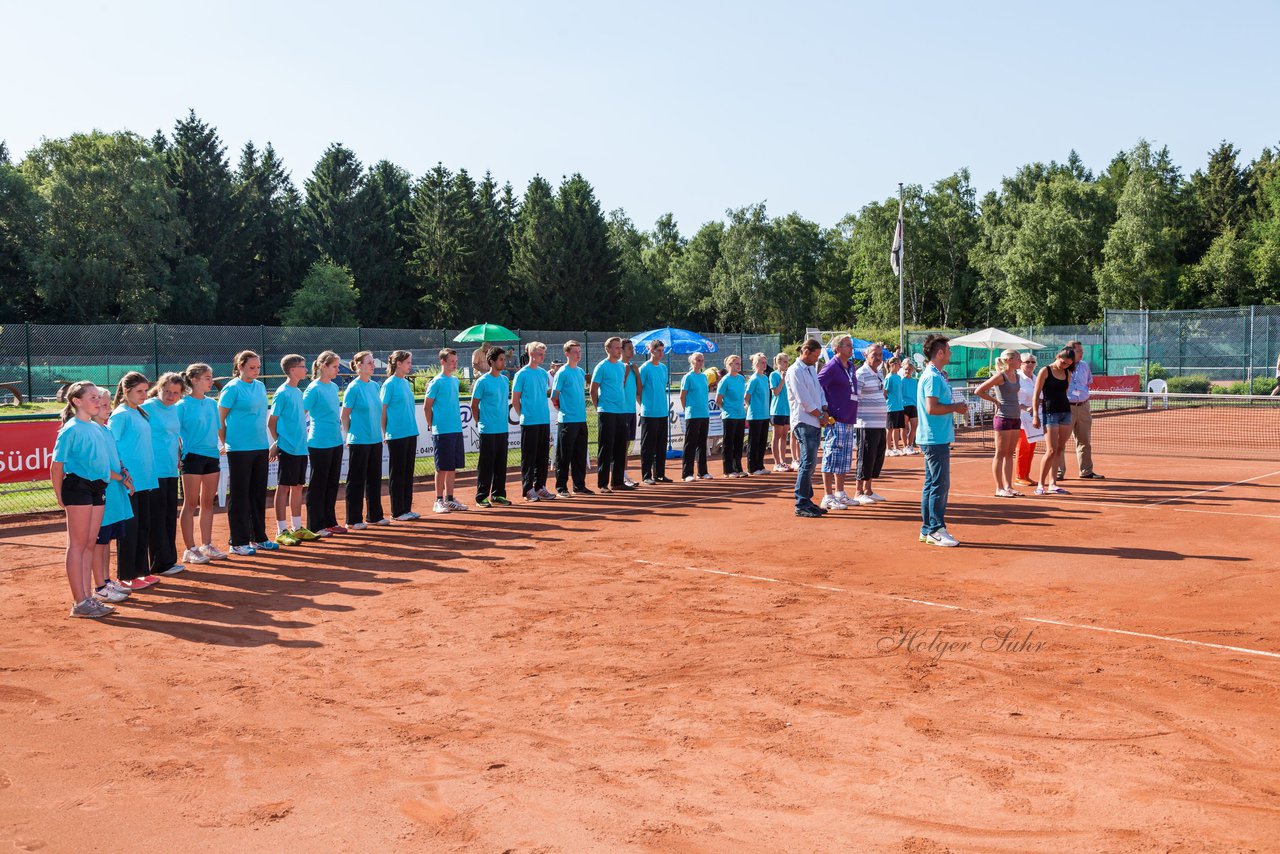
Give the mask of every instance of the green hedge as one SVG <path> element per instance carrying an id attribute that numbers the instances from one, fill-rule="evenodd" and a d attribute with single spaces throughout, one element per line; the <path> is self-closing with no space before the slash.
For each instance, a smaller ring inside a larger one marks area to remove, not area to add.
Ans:
<path id="1" fill-rule="evenodd" d="M 1180 394 L 1210 394 L 1211 380 L 1207 375 L 1186 375 L 1182 376 L 1172 377 L 1167 380 L 1168 392 Z"/>

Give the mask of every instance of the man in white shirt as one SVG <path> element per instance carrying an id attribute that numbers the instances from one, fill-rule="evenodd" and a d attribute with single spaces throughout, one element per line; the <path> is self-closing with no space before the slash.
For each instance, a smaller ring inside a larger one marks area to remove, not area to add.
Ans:
<path id="1" fill-rule="evenodd" d="M 1104 476 L 1094 471 L 1091 444 L 1091 418 L 1090 387 L 1092 376 L 1090 367 L 1084 356 L 1083 342 L 1073 339 L 1067 346 L 1073 348 L 1076 354 L 1075 367 L 1069 378 L 1068 399 L 1071 405 L 1072 426 L 1081 478 L 1088 479 L 1105 479 Z M 1059 480 L 1065 476 L 1065 461 L 1057 473 Z"/>
<path id="2" fill-rule="evenodd" d="M 815 369 L 821 353 L 822 345 L 817 339 L 808 339 L 801 347 L 797 364 L 787 371 L 785 381 L 789 404 L 791 429 L 799 448 L 798 468 L 795 489 L 795 515 L 804 518 L 819 518 L 827 512 L 812 501 L 813 494 L 812 479 L 816 464 L 816 459 L 822 423 L 827 417 L 826 399 Z"/>

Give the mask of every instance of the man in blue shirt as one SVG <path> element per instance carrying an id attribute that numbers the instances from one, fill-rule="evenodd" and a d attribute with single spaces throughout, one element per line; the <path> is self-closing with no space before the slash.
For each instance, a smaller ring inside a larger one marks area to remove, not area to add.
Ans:
<path id="1" fill-rule="evenodd" d="M 525 347 L 529 362 L 516 373 L 512 389 L 512 405 L 521 425 L 521 461 L 522 489 L 526 502 L 555 499 L 555 495 L 546 489 L 548 472 L 550 437 L 550 411 L 549 404 L 550 376 L 541 366 L 545 358 L 546 345 L 540 342 L 532 342 Z"/>
<path id="2" fill-rule="evenodd" d="M 1091 419 L 1090 386 L 1092 379 L 1091 369 L 1084 355 L 1084 346 L 1080 340 L 1072 340 L 1066 345 L 1075 351 L 1075 369 L 1069 374 L 1068 399 L 1071 405 L 1072 429 L 1080 472 L 1080 477 L 1086 479 L 1106 479 L 1094 470 L 1093 465 L 1091 442 Z M 1060 467 L 1057 472 L 1057 477 L 1062 480 L 1065 475 L 1065 467 Z M 1065 455 L 1059 459 L 1065 461 Z"/>
<path id="3" fill-rule="evenodd" d="M 598 488 L 603 492 L 612 492 L 617 489 L 629 490 L 635 488 L 626 484 L 624 478 L 627 447 L 629 443 L 628 434 L 629 415 L 633 412 L 633 406 L 627 406 L 625 400 L 626 365 L 621 359 L 623 347 L 621 337 L 614 336 L 607 339 L 605 343 L 607 358 L 598 363 L 593 371 L 590 389 L 591 399 L 599 414 L 598 459 Z"/>
<path id="4" fill-rule="evenodd" d="M 579 365 L 582 354 L 581 344 L 574 339 L 564 344 L 567 364 L 556 372 L 552 393 L 552 401 L 557 409 L 556 490 L 558 497 L 569 497 L 569 483 L 571 473 L 574 492 L 580 494 L 595 494 L 584 485 L 588 451 L 588 435 L 585 404 L 586 375 Z"/>
<path id="5" fill-rule="evenodd" d="M 490 370 L 473 384 L 471 406 L 472 416 L 479 428 L 479 457 L 477 467 L 477 505 L 485 508 L 495 505 L 505 506 L 511 503 L 506 496 L 506 478 L 508 443 L 508 381 L 504 373 L 507 352 L 501 348 L 492 348 L 486 358 Z"/>
<path id="6" fill-rule="evenodd" d="M 919 540 L 933 546 L 954 547 L 960 544 L 945 528 L 945 515 L 950 483 L 950 446 L 954 439 L 954 415 L 967 413 L 966 403 L 953 403 L 950 387 L 942 370 L 950 361 L 949 338 L 931 333 L 922 344 L 927 365 L 920 379 L 917 394 L 917 404 L 920 416 L 915 439 L 925 458 L 925 475 L 921 501 L 922 523 Z"/>
<path id="7" fill-rule="evenodd" d="M 674 482 L 665 475 L 665 468 L 669 407 L 667 392 L 669 376 L 667 367 L 663 362 L 665 343 L 655 340 L 649 344 L 649 359 L 639 370 L 641 389 L 641 465 L 642 481 L 646 484 Z"/>

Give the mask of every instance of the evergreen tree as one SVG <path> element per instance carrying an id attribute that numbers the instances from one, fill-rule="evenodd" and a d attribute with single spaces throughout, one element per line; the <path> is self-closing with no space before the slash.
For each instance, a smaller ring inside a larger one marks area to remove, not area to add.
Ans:
<path id="1" fill-rule="evenodd" d="M 351 269 L 361 296 L 356 313 L 363 326 L 408 327 L 416 322 L 418 315 L 414 299 L 412 282 L 408 269 L 411 250 L 409 239 L 413 219 L 411 179 L 408 172 L 385 159 L 371 167 L 357 198 L 359 214 L 355 224 L 359 234 Z"/>
<path id="2" fill-rule="evenodd" d="M 305 183 L 304 220 L 310 242 L 316 251 L 341 266 L 352 267 L 352 261 L 361 253 L 360 239 L 361 193 L 365 180 L 362 165 L 353 152 L 338 142 L 329 146 L 318 161 L 311 176 Z"/>
<path id="3" fill-rule="evenodd" d="M 619 274 L 619 261 L 615 247 L 610 243 L 608 226 L 591 186 L 580 174 L 576 173 L 562 182 L 555 202 L 560 266 L 550 294 L 549 314 L 542 321 L 551 328 L 565 329 L 584 324 L 591 328 L 610 328 L 619 322 L 623 299 Z"/>
<path id="4" fill-rule="evenodd" d="M 360 295 L 350 271 L 323 258 L 313 264 L 298 290 L 291 297 L 289 303 L 282 313 L 284 325 L 294 327 L 352 327 L 357 325 L 357 307 Z"/>
<path id="5" fill-rule="evenodd" d="M 632 330 L 644 329 L 670 322 L 669 308 L 661 298 L 663 283 L 645 263 L 645 256 L 652 247 L 648 236 L 638 230 L 622 208 L 610 212 L 608 223 L 609 241 L 618 260 L 618 272 L 621 298 L 616 322 L 620 328 Z"/>
<path id="6" fill-rule="evenodd" d="M 1176 252 L 1180 236 L 1180 214 L 1176 192 L 1178 181 L 1177 171 L 1169 161 L 1167 149 L 1155 153 L 1146 141 L 1141 141 L 1130 154 L 1130 173 L 1118 203 L 1116 221 L 1111 227 L 1103 249 L 1103 262 L 1096 275 L 1101 307 L 1122 309 L 1163 308 L 1167 306 L 1177 274 Z"/>
<path id="7" fill-rule="evenodd" d="M 217 314 L 220 322 L 234 324 L 275 322 L 315 256 L 305 233 L 300 196 L 283 164 L 269 143 L 260 155 L 252 143 L 247 143 L 242 152 L 236 176 L 235 203 L 240 219 L 238 226 L 240 271 L 220 288 Z"/>
<path id="8" fill-rule="evenodd" d="M 243 267 L 237 230 L 240 217 L 235 205 L 233 176 L 225 155 L 225 149 L 215 129 L 200 120 L 192 109 L 188 116 L 175 124 L 172 143 L 165 150 L 170 185 L 174 188 L 179 212 L 188 226 L 176 272 L 181 287 L 169 313 L 169 320 L 180 323 L 202 323 L 211 320 L 218 302 L 218 289 L 224 285 L 234 290 L 239 289 L 238 277 Z"/>
<path id="9" fill-rule="evenodd" d="M 38 251 L 43 206 L 40 199 L 20 169 L 10 163 L 7 148 L 0 141 L 0 322 L 34 319 L 38 311 L 38 300 L 33 266 Z"/>
<path id="10" fill-rule="evenodd" d="M 659 217 L 650 236 L 644 255 L 644 262 L 651 275 L 664 285 L 670 277 L 674 262 L 683 251 L 687 241 L 682 237 L 673 215 L 668 212 Z"/>
<path id="11" fill-rule="evenodd" d="M 529 183 L 513 222 L 510 302 L 507 316 L 510 321 L 526 328 L 557 328 L 559 305 L 554 291 L 559 287 L 563 267 L 562 258 L 563 246 L 557 205 L 550 184 L 540 176 L 535 176 Z M 578 314 L 573 322 L 562 328 L 580 328 L 590 325 L 582 314 Z"/>
<path id="12" fill-rule="evenodd" d="M 515 204 L 510 183 L 500 190 L 490 173 L 486 172 L 477 189 L 472 217 L 475 225 L 475 255 L 473 261 L 473 278 L 471 316 L 466 319 L 484 323 L 495 318 L 497 322 L 512 321 L 513 315 L 509 313 L 512 221 L 512 212 Z"/>
<path id="13" fill-rule="evenodd" d="M 1224 140 L 1216 149 L 1210 152 L 1207 168 L 1192 173 L 1187 190 L 1188 225 L 1186 236 L 1179 247 L 1178 256 L 1181 263 L 1193 263 L 1201 258 L 1215 239 L 1229 230 L 1240 230 L 1249 211 L 1251 198 L 1247 170 L 1238 165 L 1239 150 Z"/>
<path id="14" fill-rule="evenodd" d="M 768 236 L 767 284 L 762 329 L 767 332 L 776 331 L 789 341 L 798 339 L 815 319 L 816 305 L 827 247 L 823 232 L 817 223 L 807 220 L 794 212 L 772 221 Z"/>
<path id="15" fill-rule="evenodd" d="M 683 326 L 694 330 L 711 331 L 716 330 L 717 316 L 713 293 L 713 274 L 720 261 L 725 228 L 721 221 L 712 221 L 704 224 L 689 241 L 682 252 L 673 261 L 668 287 L 676 307 L 676 316 Z"/>
<path id="16" fill-rule="evenodd" d="M 469 270 L 473 249 L 470 238 L 471 227 L 469 202 L 452 173 L 440 163 L 416 184 L 413 200 L 412 251 L 410 269 L 414 277 L 419 325 L 426 327 L 451 327 L 459 322 L 470 301 Z"/>

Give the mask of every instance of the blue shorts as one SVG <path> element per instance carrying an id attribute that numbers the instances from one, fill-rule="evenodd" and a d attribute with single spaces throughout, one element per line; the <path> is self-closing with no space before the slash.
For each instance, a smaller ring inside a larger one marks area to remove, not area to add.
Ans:
<path id="1" fill-rule="evenodd" d="M 1052 426 L 1070 426 L 1072 423 L 1072 415 L 1070 412 L 1058 413 L 1044 412 L 1043 409 L 1041 418 L 1042 424 L 1045 428 Z"/>
<path id="2" fill-rule="evenodd" d="M 854 425 L 837 422 L 825 428 L 823 436 L 823 457 L 821 467 L 821 472 L 843 474 L 849 471 L 853 458 L 854 439 L 856 431 Z"/>
<path id="3" fill-rule="evenodd" d="M 98 536 L 96 540 L 96 545 L 107 545 L 113 540 L 120 540 L 124 535 L 126 530 L 125 525 L 126 520 L 122 520 L 100 527 Z"/>
<path id="4" fill-rule="evenodd" d="M 433 454 L 436 471 L 454 471 L 465 466 L 465 456 L 462 432 L 455 432 L 435 435 L 433 439 Z"/>

